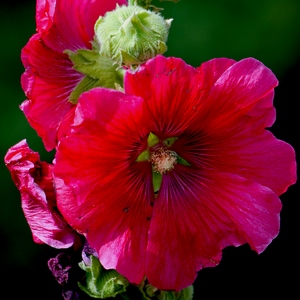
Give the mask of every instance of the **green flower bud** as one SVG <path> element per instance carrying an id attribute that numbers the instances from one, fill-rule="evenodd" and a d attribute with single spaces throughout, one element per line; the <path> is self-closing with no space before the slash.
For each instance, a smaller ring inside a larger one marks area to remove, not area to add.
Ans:
<path id="1" fill-rule="evenodd" d="M 90 257 L 91 264 L 87 265 L 82 261 L 79 263 L 79 267 L 86 272 L 85 281 L 87 281 L 83 284 L 79 282 L 78 283 L 79 288 L 92 298 L 99 298 L 103 299 L 113 297 L 115 297 L 119 294 L 125 293 L 127 288 L 129 284 L 128 280 L 122 276 L 113 269 L 107 270 L 102 266 L 97 258 L 92 255 Z"/>
<path id="2" fill-rule="evenodd" d="M 149 59 L 159 54 L 163 54 L 167 49 L 166 43 L 172 19 L 166 20 L 158 13 L 148 10 L 136 5 L 129 6 L 117 6 L 114 11 L 107 12 L 105 16 L 98 19 L 95 25 L 95 36 L 100 45 L 100 55 L 109 57 L 120 65 L 131 66 L 139 65 Z"/>

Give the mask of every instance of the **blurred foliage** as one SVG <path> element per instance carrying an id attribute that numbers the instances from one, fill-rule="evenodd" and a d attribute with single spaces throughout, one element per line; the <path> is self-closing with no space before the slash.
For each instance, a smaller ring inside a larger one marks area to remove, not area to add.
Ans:
<path id="1" fill-rule="evenodd" d="M 161 13 L 167 18 L 173 18 L 167 45 L 168 49 L 165 56 L 173 56 L 180 57 L 193 66 L 198 66 L 204 61 L 217 57 L 226 57 L 238 60 L 247 57 L 253 57 L 259 59 L 275 73 L 280 80 L 300 57 L 300 0 L 254 0 L 250 1 L 240 0 L 182 0 L 177 3 L 154 0 L 153 5 L 165 8 Z M 24 70 L 20 58 L 21 49 L 35 32 L 35 0 L 26 0 L 18 2 L 14 1 L 1 4 L 0 19 L 1 58 L 0 65 L 1 116 L 0 120 L 1 136 L 0 153 L 3 158 L 8 148 L 23 139 L 27 139 L 29 146 L 40 153 L 42 159 L 51 162 L 54 154 L 45 151 L 40 139 L 29 125 L 19 107 L 25 97 L 20 84 L 20 77 Z M 3 162 L 0 166 L 1 170 L 0 232 L 1 240 L 1 255 L 0 268 L 22 266 L 27 269 L 46 248 L 43 246 L 34 244 L 31 238 L 31 234 L 20 207 L 20 197 Z"/>
<path id="2" fill-rule="evenodd" d="M 180 57 L 192 65 L 197 66 L 202 62 L 215 57 L 226 57 L 238 60 L 247 57 L 253 57 L 260 60 L 278 76 L 282 75 L 292 65 L 299 55 L 300 43 L 300 23 L 299 19 L 300 5 L 299 0 L 256 0 L 252 1 L 238 0 L 218 0 L 212 1 L 202 0 L 182 0 L 176 4 L 168 2 L 161 3 L 165 8 L 163 12 L 164 16 L 174 19 L 171 28 L 168 43 L 169 50 L 166 55 Z"/>

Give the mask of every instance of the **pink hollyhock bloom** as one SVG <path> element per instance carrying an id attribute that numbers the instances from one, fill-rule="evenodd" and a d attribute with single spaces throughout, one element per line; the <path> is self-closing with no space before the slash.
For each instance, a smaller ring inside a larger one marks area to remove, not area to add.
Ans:
<path id="1" fill-rule="evenodd" d="M 67 248 L 73 245 L 77 234 L 74 230 L 70 228 L 64 219 L 58 211 L 56 203 L 56 197 L 53 185 L 53 178 L 52 173 L 53 169 L 53 165 L 40 161 L 39 154 L 31 150 L 28 146 L 25 139 L 9 149 L 5 157 L 5 163 L 11 174 L 13 180 L 16 186 L 19 190 L 21 194 L 22 206 L 23 211 L 31 230 L 34 241 L 39 244 L 47 244 L 52 247 L 57 248 Z"/>
<path id="2" fill-rule="evenodd" d="M 85 75 L 73 69 L 73 64 L 68 55 L 63 51 L 68 50 L 75 51 L 79 49 L 91 49 L 94 35 L 94 25 L 99 16 L 103 16 L 108 11 L 115 9 L 117 3 L 121 5 L 128 2 L 124 0 L 37 0 L 36 7 L 36 17 L 37 33 L 33 35 L 27 44 L 22 50 L 21 57 L 23 64 L 26 69 L 21 79 L 22 86 L 27 98 L 21 105 L 21 109 L 24 113 L 28 121 L 42 139 L 47 150 L 53 149 L 56 145 L 56 135 L 58 127 L 68 112 L 74 104 L 68 101 L 71 93 Z"/>
<path id="3" fill-rule="evenodd" d="M 248 243 L 255 252 L 261 253 L 279 233 L 281 202 L 278 196 L 296 181 L 296 167 L 294 150 L 289 144 L 275 138 L 268 129 L 275 120 L 275 110 L 273 106 L 274 89 L 278 83 L 273 73 L 260 62 L 250 57 L 237 62 L 223 58 L 210 60 L 195 69 L 180 59 L 159 56 L 144 63 L 137 71 L 125 75 L 125 93 L 113 90 L 98 88 L 82 94 L 77 105 L 71 133 L 59 142 L 53 176 L 63 181 L 75 196 L 69 197 L 57 190 L 58 207 L 71 226 L 86 237 L 90 245 L 98 251 L 100 261 L 106 269 L 113 268 L 137 285 L 146 276 L 151 284 L 161 290 L 179 290 L 191 285 L 200 269 L 217 265 L 221 258 L 223 248 L 230 245 L 237 246 Z"/>

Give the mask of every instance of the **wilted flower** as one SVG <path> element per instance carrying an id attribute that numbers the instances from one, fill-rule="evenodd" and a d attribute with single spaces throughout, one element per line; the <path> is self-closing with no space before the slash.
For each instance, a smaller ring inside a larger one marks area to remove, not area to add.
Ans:
<path id="1" fill-rule="evenodd" d="M 33 35 L 27 44 L 22 50 L 21 56 L 23 64 L 26 70 L 22 76 L 22 86 L 27 98 L 22 104 L 21 108 L 30 124 L 42 139 L 47 150 L 51 150 L 56 146 L 57 130 L 65 116 L 74 105 L 80 92 L 88 89 L 96 85 L 107 86 L 108 74 L 105 74 L 103 81 L 101 75 L 101 68 L 111 74 L 112 63 L 105 61 L 98 57 L 95 52 L 88 52 L 84 50 L 91 50 L 94 37 L 94 26 L 97 19 L 108 11 L 116 8 L 116 4 L 126 4 L 126 0 L 112 0 L 108 1 L 102 0 L 37 0 L 36 9 L 36 17 L 37 33 Z M 94 68 L 98 64 L 102 64 L 96 75 L 91 77 L 85 74 L 87 66 Z M 114 73 L 111 82 L 118 81 L 118 73 Z M 75 51 L 80 51 L 76 57 Z M 82 64 L 83 60 L 87 65 Z"/>
<path id="2" fill-rule="evenodd" d="M 59 284 L 63 285 L 67 283 L 68 283 L 70 270 L 72 267 L 72 263 L 71 256 L 63 252 L 61 252 L 55 257 L 48 260 L 48 266 L 53 275 Z"/>
<path id="3" fill-rule="evenodd" d="M 84 276 L 84 272 L 80 269 L 79 264 L 80 260 L 80 253 L 79 249 L 74 250 L 74 248 L 70 248 L 72 249 L 65 250 L 54 257 L 48 260 L 48 266 L 53 276 L 56 280 L 62 287 L 62 296 L 64 300 L 78 300 L 83 298 L 80 296 L 81 292 L 80 288 L 78 286 L 78 281 L 82 280 Z"/>
<path id="4" fill-rule="evenodd" d="M 237 62 L 223 58 L 210 60 L 196 69 L 188 65 L 180 59 L 157 56 L 140 67 L 138 71 L 125 73 L 124 93 L 102 88 L 96 88 L 81 95 L 76 110 L 71 133 L 60 141 L 57 151 L 54 172 L 56 178 L 70 189 L 75 197 L 68 197 L 58 189 L 58 207 L 71 226 L 86 237 L 90 245 L 98 251 L 100 263 L 107 269 L 115 269 L 133 283 L 139 284 L 145 276 L 154 287 L 164 290 L 180 290 L 194 283 L 197 271 L 204 267 L 217 265 L 221 258 L 223 248 L 230 245 L 237 246 L 248 243 L 255 252 L 261 253 L 279 233 L 281 202 L 278 196 L 296 181 L 296 167 L 294 150 L 289 144 L 275 138 L 268 129 L 275 121 L 275 110 L 273 106 L 274 88 L 279 84 L 273 73 L 260 62 L 250 57 Z"/>
<path id="5" fill-rule="evenodd" d="M 31 150 L 28 146 L 25 139 L 9 149 L 5 157 L 5 163 L 10 172 L 14 182 L 21 194 L 22 206 L 23 211 L 32 233 L 33 239 L 36 243 L 43 244 L 47 244 L 52 247 L 57 248 L 68 248 L 74 244 L 77 235 L 75 231 L 71 229 L 59 212 L 57 208 L 55 190 L 54 190 L 52 173 L 53 165 L 41 161 L 38 153 Z"/>

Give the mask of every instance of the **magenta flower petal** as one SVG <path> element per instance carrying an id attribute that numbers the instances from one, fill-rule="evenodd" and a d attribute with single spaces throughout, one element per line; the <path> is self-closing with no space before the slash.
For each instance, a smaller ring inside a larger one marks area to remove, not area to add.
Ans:
<path id="1" fill-rule="evenodd" d="M 5 157 L 5 163 L 10 172 L 16 186 L 19 190 L 21 194 L 22 206 L 23 211 L 32 233 L 33 238 L 35 242 L 41 244 L 45 243 L 54 248 L 67 248 L 73 245 L 75 240 L 76 234 L 68 225 L 58 211 L 56 205 L 55 193 L 53 185 L 53 181 L 52 172 L 53 166 L 45 162 L 41 162 L 38 153 L 31 150 L 28 146 L 25 139 L 9 149 Z"/>
<path id="2" fill-rule="evenodd" d="M 212 88 L 206 102 L 199 110 L 199 118 L 202 122 L 198 129 L 203 137 L 207 134 L 212 144 L 205 143 L 210 156 L 204 162 L 220 170 L 240 175 L 270 188 L 278 195 L 282 194 L 290 184 L 296 182 L 296 173 L 295 156 L 293 148 L 285 142 L 276 139 L 266 128 L 271 126 L 275 120 L 275 110 L 273 106 L 274 89 L 278 83 L 273 73 L 261 63 L 251 58 L 238 62 L 227 70 L 218 80 Z M 195 125 L 199 124 L 196 118 Z M 213 111 L 210 106 L 214 106 Z"/>
<path id="3" fill-rule="evenodd" d="M 296 177 L 295 153 L 292 147 L 286 143 L 277 139 L 265 128 L 271 126 L 275 119 L 275 110 L 273 106 L 274 89 L 278 83 L 273 73 L 260 62 L 252 58 L 245 59 L 232 65 L 232 60 L 218 59 L 207 62 L 200 66 L 198 76 L 192 67 L 186 66 L 182 60 L 171 58 L 167 59 L 161 56 L 156 58 L 155 62 L 147 64 L 134 74 L 127 74 L 125 78 L 125 86 L 126 92 L 140 96 L 147 101 L 155 119 L 153 132 L 168 132 L 169 135 L 178 136 L 186 126 L 183 122 L 187 122 L 193 130 L 185 131 L 190 134 L 187 138 L 183 137 L 176 142 L 178 154 L 183 153 L 180 149 L 184 142 L 192 146 L 186 154 L 186 159 L 192 162 L 196 158 L 195 154 L 197 150 L 200 154 L 196 161 L 204 166 L 216 168 L 223 171 L 233 173 L 258 182 L 269 187 L 278 195 L 284 192 L 291 183 L 295 183 Z M 154 87 L 150 90 L 144 88 L 144 84 Z M 181 78 L 179 87 L 176 79 Z M 200 153 L 199 144 L 203 145 Z M 166 99 L 161 105 L 161 99 Z M 172 72 L 177 75 L 171 76 Z M 207 77 L 209 82 L 204 81 Z M 207 92 L 205 86 L 209 87 Z"/>
<path id="4" fill-rule="evenodd" d="M 22 76 L 21 80 L 23 89 L 27 98 L 21 105 L 21 109 L 24 113 L 30 124 L 37 132 L 42 139 L 47 150 L 51 150 L 56 146 L 57 138 L 57 131 L 66 114 L 73 106 L 68 100 L 71 93 L 84 75 L 73 69 L 73 64 L 64 50 L 91 49 L 94 32 L 93 28 L 97 19 L 108 11 L 114 9 L 117 3 L 121 5 L 128 3 L 123 0 L 117 1 L 65 0 L 50 1 L 41 0 L 37 1 L 36 12 L 37 34 L 33 35 L 32 37 L 22 50 L 21 56 L 25 71 Z"/>
<path id="5" fill-rule="evenodd" d="M 38 33 L 42 33 L 50 28 L 53 22 L 53 16 L 55 11 L 56 1 L 57 0 L 37 0 L 36 3 L 36 17 L 37 31 Z"/>
<path id="6" fill-rule="evenodd" d="M 63 180 L 72 191 L 76 198 L 66 196 L 60 189 L 61 185 L 57 188 L 59 209 L 73 228 L 85 235 L 92 247 L 98 250 L 100 260 L 104 267 L 116 269 L 131 281 L 138 284 L 143 279 L 149 222 L 148 218 L 151 214 L 152 209 L 150 204 L 152 192 L 151 177 L 151 168 L 136 164 L 131 166 L 144 146 L 139 135 L 147 136 L 147 130 L 139 128 L 140 122 L 146 122 L 142 118 L 142 99 L 136 97 L 128 96 L 114 90 L 96 88 L 81 95 L 75 114 L 75 122 L 71 132 L 77 132 L 60 141 L 56 157 L 55 172 L 56 180 Z M 137 145 L 135 151 L 130 149 L 132 144 Z"/>
<path id="7" fill-rule="evenodd" d="M 211 88 L 214 84 L 225 71 L 231 66 L 236 63 L 234 60 L 226 58 L 215 58 L 201 64 L 200 67 L 196 68 L 199 72 L 200 74 L 200 82 L 201 82 L 203 86 L 202 95 L 202 99 L 207 98 L 208 94 L 209 93 Z"/>
<path id="8" fill-rule="evenodd" d="M 165 177 L 161 188 L 161 192 L 155 203 L 151 222 L 147 252 L 146 276 L 151 283 L 158 288 L 171 289 L 181 289 L 189 285 L 195 280 L 196 272 L 203 268 L 214 266 L 219 263 L 222 255 L 221 250 L 225 247 L 231 245 L 238 246 L 247 242 L 255 250 L 260 253 L 277 236 L 279 228 L 279 215 L 281 204 L 277 196 L 268 188 L 234 175 L 208 170 L 190 170 L 179 166 L 177 170 Z"/>
<path id="9" fill-rule="evenodd" d="M 47 30 L 42 33 L 42 37 L 45 44 L 53 50 L 58 52 L 62 52 L 67 49 L 73 50 L 82 49 L 88 49 L 91 47 L 90 43 L 93 39 L 94 35 L 94 26 L 97 19 L 108 11 L 110 11 L 116 8 L 116 4 L 127 4 L 127 1 L 122 0 L 120 1 L 115 0 L 111 1 L 97 0 L 98 1 L 88 0 L 59 0 L 51 2 L 47 11 L 49 14 L 49 18 L 53 22 L 50 27 L 48 26 Z M 37 13 L 37 21 L 41 14 L 42 7 L 40 3 L 38 4 L 39 10 Z"/>
<path id="10" fill-rule="evenodd" d="M 115 269 L 135 284 L 145 276 L 156 287 L 163 290 L 180 290 L 192 284 L 198 271 L 204 267 L 215 266 L 220 262 L 224 247 L 241 245 L 247 242 L 255 252 L 261 253 L 279 233 L 281 203 L 278 196 L 296 181 L 296 166 L 294 150 L 290 145 L 277 139 L 267 129 L 275 121 L 275 110 L 272 103 L 277 80 L 271 71 L 255 59 L 250 58 L 236 62 L 226 59 L 212 60 L 195 69 L 180 59 L 158 56 L 146 62 L 136 72 L 127 72 L 125 76 L 125 94 L 104 89 L 96 89 L 82 95 L 74 113 L 74 122 L 69 133 L 62 138 L 58 147 L 54 169 L 55 176 L 64 187 L 71 190 L 70 197 L 58 191 L 58 206 L 67 221 L 78 231 L 84 234 L 92 247 L 98 251 L 100 261 L 106 267 Z M 152 182 L 152 172 L 161 176 L 161 182 L 158 186 Z"/>
<path id="11" fill-rule="evenodd" d="M 83 77 L 83 75 L 72 69 L 72 64 L 66 54 L 55 52 L 43 46 L 38 35 L 34 35 L 22 51 L 22 55 L 23 61 L 26 71 L 22 76 L 21 80 L 23 89 L 28 99 L 24 101 L 20 107 L 26 116 L 29 123 L 37 132 L 44 142 L 46 149 L 50 150 L 55 147 L 57 131 L 60 124 L 68 112 L 74 105 L 67 101 L 71 92 Z"/>
<path id="12" fill-rule="evenodd" d="M 260 62 L 252 58 L 248 58 L 240 61 L 231 66 L 220 76 L 211 89 L 205 105 L 201 106 L 201 111 L 205 112 L 209 109 L 209 114 L 206 118 L 211 118 L 212 113 L 215 118 L 215 123 L 221 122 L 216 129 L 227 124 L 228 127 L 233 127 L 231 122 L 236 122 L 238 117 L 243 117 L 248 114 L 249 118 L 242 119 L 248 122 L 252 120 L 254 125 L 259 125 L 261 129 L 265 128 L 272 125 L 275 119 L 275 111 L 272 104 L 274 89 L 279 83 L 273 73 Z M 214 111 L 209 108 L 218 100 L 218 105 Z M 260 112 L 263 116 L 255 116 L 255 114 Z M 269 98 L 267 94 L 271 94 Z M 265 98 L 264 102 L 261 98 Z M 265 122 L 257 122 L 257 120 Z"/>

